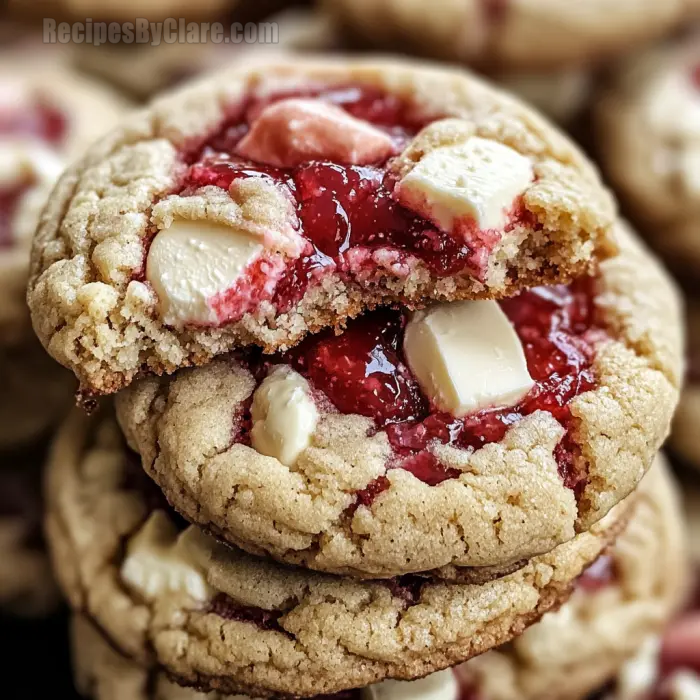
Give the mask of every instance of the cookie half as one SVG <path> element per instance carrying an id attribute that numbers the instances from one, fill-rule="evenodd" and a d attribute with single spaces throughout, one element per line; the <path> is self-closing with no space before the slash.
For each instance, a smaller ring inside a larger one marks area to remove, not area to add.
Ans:
<path id="1" fill-rule="evenodd" d="M 482 585 L 454 584 L 408 576 L 381 582 L 361 582 L 285 567 L 220 544 L 193 526 L 185 527 L 161 504 L 159 496 L 125 448 L 115 422 L 108 416 L 88 418 L 75 412 L 55 442 L 47 479 L 47 534 L 58 579 L 74 610 L 87 615 L 116 647 L 139 663 L 156 665 L 178 681 L 207 690 L 265 696 L 280 694 L 310 696 L 364 686 L 388 678 L 411 679 L 454 665 L 510 639 L 567 598 L 578 575 L 601 554 L 627 521 L 634 502 L 620 506 L 599 524 L 553 552 L 533 560 L 515 573 Z"/>
<path id="2" fill-rule="evenodd" d="M 124 104 L 110 92 L 98 85 L 83 81 L 61 65 L 56 56 L 39 47 L 32 56 L 29 49 L 8 50 L 0 55 L 0 87 L 3 92 L 1 153 L 3 169 L 0 185 L 0 345 L 22 341 L 30 336 L 29 316 L 26 307 L 26 290 L 31 240 L 39 220 L 41 211 L 55 182 L 69 161 L 76 157 L 104 131 L 113 126 L 124 113 Z"/>
<path id="3" fill-rule="evenodd" d="M 490 69 L 544 70 L 598 63 L 604 57 L 629 51 L 631 47 L 667 33 L 689 14 L 686 0 L 628 0 L 612 3 L 602 0 L 442 0 L 438 6 L 402 0 L 326 0 L 324 8 L 344 30 L 363 42 L 377 47 L 416 52 L 426 56 L 452 61 L 466 62 Z"/>
<path id="4" fill-rule="evenodd" d="M 700 129 L 700 36 L 696 33 L 684 41 L 653 49 L 622 64 L 595 106 L 599 159 L 630 213 L 654 247 L 678 268 L 695 276 L 700 266 Z"/>
<path id="5" fill-rule="evenodd" d="M 149 378 L 132 385 L 117 397 L 117 413 L 130 445 L 141 454 L 144 467 L 184 518 L 255 554 L 265 553 L 285 562 L 334 573 L 373 578 L 440 569 L 439 576 L 461 578 L 465 568 L 506 567 L 552 549 L 590 527 L 637 486 L 668 432 L 682 372 L 682 333 L 677 292 L 665 272 L 622 223 L 615 229 L 620 255 L 601 264 L 599 275 L 565 286 L 536 288 L 504 302 L 486 301 L 439 305 L 417 314 L 379 309 L 350 324 L 344 335 L 317 334 L 286 354 L 269 357 L 239 354 L 166 378 Z"/>
<path id="6" fill-rule="evenodd" d="M 102 140 L 65 174 L 54 192 L 35 240 L 29 298 L 35 330 L 51 354 L 77 374 L 86 393 L 114 393 L 143 372 L 160 374 L 207 361 L 242 344 L 258 344 L 269 352 L 292 347 L 309 332 L 344 325 L 348 319 L 380 303 L 397 302 L 413 308 L 431 301 L 507 296 L 534 284 L 565 281 L 591 270 L 613 248 L 609 235 L 615 209 L 595 170 L 574 145 L 525 107 L 461 71 L 433 68 L 407 62 L 288 59 L 281 63 L 236 67 L 163 98 Z"/>

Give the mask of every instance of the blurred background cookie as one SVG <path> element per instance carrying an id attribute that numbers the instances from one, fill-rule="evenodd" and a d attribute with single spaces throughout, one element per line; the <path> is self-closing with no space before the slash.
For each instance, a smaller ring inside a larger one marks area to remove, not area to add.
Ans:
<path id="1" fill-rule="evenodd" d="M 614 71 L 609 83 L 595 107 L 596 150 L 603 168 L 618 192 L 629 215 L 660 254 L 691 278 L 700 270 L 700 50 L 699 33 L 661 48 L 656 47 L 640 55 L 633 55 Z"/>

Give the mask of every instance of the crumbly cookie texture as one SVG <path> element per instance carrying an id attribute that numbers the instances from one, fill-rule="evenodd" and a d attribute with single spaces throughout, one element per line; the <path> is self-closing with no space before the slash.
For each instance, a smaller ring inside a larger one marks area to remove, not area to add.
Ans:
<path id="1" fill-rule="evenodd" d="M 658 633 L 676 608 L 684 590 L 687 573 L 678 498 L 662 457 L 640 486 L 640 502 L 628 527 L 601 561 L 606 567 L 598 587 L 594 578 L 591 588 L 579 587 L 559 611 L 547 613 L 539 623 L 529 628 L 517 639 L 496 651 L 490 651 L 454 669 L 460 680 L 486 700 L 576 700 L 603 686 L 638 648 L 641 640 Z M 84 617 L 76 616 L 73 621 L 72 640 L 76 684 L 82 694 L 95 700 L 108 700 L 127 696 L 139 700 L 218 700 L 219 694 L 207 696 L 193 689 L 176 686 L 162 673 L 127 659 L 109 646 L 95 626 Z"/>
<path id="2" fill-rule="evenodd" d="M 686 17 L 685 0 L 671 0 L 661 3 L 650 0 L 625 0 L 612 5 L 604 0 L 580 0 L 574 3 L 562 0 L 441 0 L 439 7 L 431 7 L 421 2 L 400 0 L 326 0 L 323 7 L 337 23 L 354 37 L 377 47 L 410 49 L 423 55 L 450 61 L 464 61 L 489 68 L 513 68 L 517 70 L 560 68 L 599 61 L 601 56 L 624 52 L 634 45 L 665 34 Z"/>
<path id="3" fill-rule="evenodd" d="M 619 507 L 601 523 L 552 552 L 534 559 L 516 573 L 480 586 L 400 579 L 393 582 L 358 582 L 281 566 L 220 544 L 192 526 L 176 539 L 154 527 L 154 516 L 143 490 L 126 476 L 128 457 L 115 423 L 109 416 L 88 418 L 75 411 L 57 438 L 47 474 L 47 534 L 58 579 L 74 610 L 86 613 L 118 648 L 141 663 L 154 662 L 180 682 L 205 689 L 264 696 L 279 694 L 308 696 L 371 684 L 388 677 L 411 679 L 451 666 L 510 639 L 568 596 L 575 578 L 609 545 L 634 508 L 634 500 Z M 187 565 L 211 587 L 209 603 L 190 596 L 183 577 L 159 577 L 160 594 L 152 595 L 150 572 L 143 566 L 141 579 L 133 576 L 133 557 L 142 563 L 150 557 L 161 567 L 166 557 Z M 157 511 L 156 522 L 168 516 Z"/>
<path id="4" fill-rule="evenodd" d="M 699 35 L 695 33 L 684 41 L 651 50 L 621 65 L 600 97 L 595 107 L 597 149 L 601 164 L 624 201 L 631 216 L 655 248 L 680 269 L 695 274 L 700 265 L 700 96 L 697 67 L 700 63 Z"/>
<path id="5" fill-rule="evenodd" d="M 172 378 L 149 378 L 136 383 L 117 396 L 117 414 L 128 441 L 141 456 L 146 471 L 159 485 L 172 505 L 188 519 L 254 554 L 267 553 L 282 561 L 330 572 L 369 578 L 440 569 L 445 578 L 468 576 L 454 567 L 503 567 L 548 551 L 590 527 L 637 486 L 667 434 L 682 375 L 682 330 L 678 297 L 671 280 L 622 223 L 616 229 L 620 255 L 602 264 L 595 303 L 614 339 L 598 343 L 595 364 L 598 387 L 573 399 L 574 436 L 587 466 L 588 480 L 578 502 L 559 474 L 554 452 L 564 431 L 552 414 L 539 411 L 512 425 L 503 440 L 474 451 L 441 445 L 436 451 L 439 461 L 462 474 L 432 487 L 403 469 L 387 469 L 391 449 L 386 431 L 375 429 L 371 419 L 320 409 L 308 446 L 290 467 L 237 440 L 233 425 L 257 385 L 251 374 L 232 358 L 218 360 L 203 368 L 182 371 Z M 388 478 L 388 487 L 371 503 L 349 511 L 360 493 L 381 477 Z"/>
<path id="6" fill-rule="evenodd" d="M 523 106 L 460 71 L 432 68 L 410 63 L 287 60 L 283 65 L 271 63 L 246 69 L 239 66 L 162 99 L 106 137 L 63 175 L 51 198 L 35 238 L 28 298 L 35 330 L 53 357 L 76 373 L 86 393 L 107 393 L 119 390 L 141 373 L 168 373 L 185 366 L 204 363 L 240 344 L 256 343 L 271 351 L 291 346 L 308 333 L 329 326 L 341 327 L 347 319 L 379 303 L 398 302 L 415 308 L 431 300 L 511 295 L 520 287 L 566 279 L 590 270 L 598 258 L 612 252 L 609 232 L 615 209 L 592 166 L 570 142 Z M 349 277 L 330 271 L 283 314 L 265 300 L 234 323 L 166 326 L 164 302 L 144 280 L 145 246 L 157 230 L 170 228 L 175 220 L 235 225 L 265 241 L 274 251 L 272 266 L 299 254 L 295 224 L 284 195 L 261 179 L 235 181 L 228 192 L 212 185 L 191 196 L 172 195 L 182 174 L 182 152 L 219 127 L 229 108 L 253 93 L 301 89 L 311 84 L 354 85 L 381 89 L 415 104 L 420 112 L 443 119 L 439 127 L 427 129 L 394 163 L 393 174 L 408 174 L 421 157 L 442 146 L 456 145 L 476 136 L 507 145 L 509 153 L 530 159 L 535 179 L 522 194 L 523 207 L 538 222 L 533 228 L 518 224 L 493 250 L 484 281 L 470 276 L 437 277 L 423 262 L 397 267 L 393 256 L 377 256 L 372 274 Z"/>
<path id="7" fill-rule="evenodd" d="M 680 501 L 664 458 L 660 456 L 640 486 L 640 502 L 628 527 L 604 557 L 611 579 L 606 581 L 604 575 L 599 587 L 593 578 L 590 591 L 583 584 L 559 611 L 550 613 L 508 645 L 472 660 L 459 669 L 479 691 L 479 696 L 492 700 L 575 700 L 586 696 L 604 686 L 647 639 L 658 636 L 680 605 L 687 591 L 688 569 Z"/>
<path id="8" fill-rule="evenodd" d="M 27 340 L 31 330 L 26 305 L 26 290 L 31 240 L 40 217 L 41 210 L 64 166 L 79 155 L 104 131 L 114 126 L 125 111 L 125 104 L 102 86 L 82 80 L 56 61 L 56 57 L 38 52 L 38 59 L 18 49 L 5 53 L 0 59 L 0 86 L 3 91 L 4 110 L 25 102 L 29 105 L 38 100 L 59 111 L 66 120 L 65 133 L 57 145 L 45 144 L 26 134 L 13 134 L 11 129 L 1 135 L 0 142 L 3 163 L 2 187 L 10 189 L 30 178 L 32 184 L 24 192 L 17 204 L 11 222 L 11 242 L 0 246 L 0 344 L 4 345 Z"/>

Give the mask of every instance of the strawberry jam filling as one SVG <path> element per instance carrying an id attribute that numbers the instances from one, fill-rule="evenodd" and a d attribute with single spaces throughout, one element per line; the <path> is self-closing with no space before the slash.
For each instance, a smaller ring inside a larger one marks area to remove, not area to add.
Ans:
<path id="1" fill-rule="evenodd" d="M 403 352 L 403 336 L 408 314 L 397 310 L 377 310 L 349 323 L 346 331 L 338 337 L 330 331 L 311 336 L 284 355 L 273 357 L 247 356 L 251 371 L 261 381 L 272 363 L 284 362 L 292 366 L 341 413 L 362 415 L 373 419 L 376 429 L 386 431 L 393 453 L 389 467 L 408 470 L 423 482 L 434 485 L 459 476 L 459 472 L 446 468 L 429 448 L 436 443 L 467 449 L 476 449 L 501 440 L 510 426 L 537 411 L 547 411 L 568 430 L 555 452 L 564 485 L 579 494 L 585 486 L 587 475 L 571 432 L 572 420 L 570 404 L 575 397 L 596 387 L 593 369 L 594 341 L 603 331 L 594 324 L 593 281 L 586 279 L 567 286 L 541 287 L 526 291 L 514 298 L 500 302 L 522 343 L 530 375 L 536 384 L 516 406 L 489 408 L 461 418 L 439 411 L 423 392 L 405 360 Z M 369 505 L 390 483 L 383 475 L 358 494 L 356 505 Z M 239 433 L 240 442 L 248 439 Z"/>
<path id="2" fill-rule="evenodd" d="M 65 117 L 58 109 L 42 101 L 34 101 L 30 109 L 0 109 L 0 140 L 7 139 L 29 137 L 42 141 L 51 146 L 58 146 L 65 135 L 67 124 Z M 14 241 L 13 222 L 22 198 L 33 185 L 32 178 L 24 178 L 20 181 L 0 188 L 0 249 L 12 247 Z"/>
<path id="3" fill-rule="evenodd" d="M 296 202 L 300 233 L 305 245 L 302 255 L 288 261 L 284 273 L 263 291 L 264 280 L 256 278 L 251 283 L 259 288 L 252 291 L 237 290 L 243 298 L 270 301 L 280 314 L 286 312 L 302 298 L 309 287 L 318 283 L 325 274 L 333 273 L 347 280 L 370 281 L 382 270 L 397 276 L 408 276 L 411 265 L 422 263 L 434 276 L 443 277 L 466 273 L 480 280 L 485 278 L 489 255 L 504 235 L 519 225 L 538 226 L 533 216 L 516 201 L 502 230 L 480 230 L 473 221 L 462 222 L 454 235 L 440 230 L 431 222 L 399 204 L 394 197 L 396 179 L 387 173 L 388 160 L 360 165 L 345 164 L 321 159 L 307 161 L 290 168 L 271 167 L 242 158 L 235 153 L 265 107 L 288 98 L 312 98 L 339 108 L 373 126 L 389 136 L 394 145 L 394 155 L 398 154 L 417 132 L 437 117 L 428 118 L 407 101 L 372 88 L 349 86 L 338 88 L 320 88 L 249 99 L 206 143 L 183 154 L 188 169 L 177 192 L 183 196 L 193 195 L 201 187 L 211 185 L 227 190 L 234 181 L 244 178 L 263 178 L 283 191 Z M 221 323 L 234 321 L 251 308 L 244 305 L 236 311 L 229 297 L 228 308 L 216 312 Z"/>

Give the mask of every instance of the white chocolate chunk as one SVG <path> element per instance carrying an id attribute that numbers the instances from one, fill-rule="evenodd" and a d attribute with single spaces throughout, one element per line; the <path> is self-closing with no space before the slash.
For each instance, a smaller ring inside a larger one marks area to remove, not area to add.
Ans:
<path id="1" fill-rule="evenodd" d="M 137 534 L 128 544 L 126 557 L 121 568 L 121 578 L 128 587 L 137 592 L 146 600 L 152 601 L 167 593 L 184 595 L 198 602 L 208 602 L 215 593 L 206 581 L 206 569 L 214 544 L 212 540 L 192 525 L 179 535 L 177 529 L 164 511 L 155 511 Z"/>
<path id="2" fill-rule="evenodd" d="M 268 375 L 255 392 L 251 410 L 253 425 L 251 433 L 252 445 L 258 452 L 268 456 L 274 457 L 287 466 L 294 464 L 302 451 L 306 449 L 315 430 L 318 419 L 318 412 L 310 392 L 310 387 L 305 378 L 287 366 L 278 366 Z"/>
<path id="3" fill-rule="evenodd" d="M 508 215 L 519 197 L 533 180 L 534 174 L 531 161 L 511 148 L 494 141 L 473 136 L 463 144 L 439 147 L 427 153 L 399 183 L 395 196 L 400 203 L 432 221 L 443 230 L 451 232 L 459 221 L 473 220 L 479 229 L 501 229 L 507 222 Z"/>
<path id="4" fill-rule="evenodd" d="M 356 118 L 340 108 L 316 99 L 291 98 L 277 102 L 265 108 L 254 122 L 249 132 L 238 145 L 237 153 L 248 159 L 277 167 L 292 167 L 311 160 L 328 160 L 339 163 L 358 165 L 377 163 L 385 160 L 394 153 L 394 143 L 387 133 L 362 120 Z"/>
<path id="5" fill-rule="evenodd" d="M 406 328 L 404 340 L 404 352 L 409 365 L 425 393 L 437 407 L 458 417 L 489 407 L 513 405 L 530 391 L 534 383 L 529 374 L 523 348 L 513 326 L 494 300 L 454 302 L 434 305 L 425 310 L 414 313 Z"/>
<path id="6" fill-rule="evenodd" d="M 188 323 L 215 324 L 219 320 L 213 302 L 216 297 L 232 288 L 248 266 L 260 255 L 264 248 L 259 239 L 244 232 L 225 225 L 204 221 L 194 221 L 179 219 L 155 236 L 150 248 L 147 261 L 146 276 L 158 295 L 161 315 L 164 323 L 178 327 Z"/>
<path id="7" fill-rule="evenodd" d="M 659 671 L 658 661 L 661 644 L 659 637 L 650 637 L 645 640 L 636 656 L 627 662 L 622 668 L 618 675 L 616 693 L 620 700 L 635 700 L 646 695 L 656 682 Z"/>
<path id="8" fill-rule="evenodd" d="M 668 683 L 668 687 L 669 695 L 672 700 L 700 700 L 700 676 L 692 671 L 688 670 L 681 670 L 672 675 Z"/>
<path id="9" fill-rule="evenodd" d="M 363 700 L 456 700 L 459 696 L 459 683 L 454 673 L 450 668 L 432 674 L 422 679 L 411 681 L 404 681 L 386 680 L 363 689 L 362 694 Z"/>

